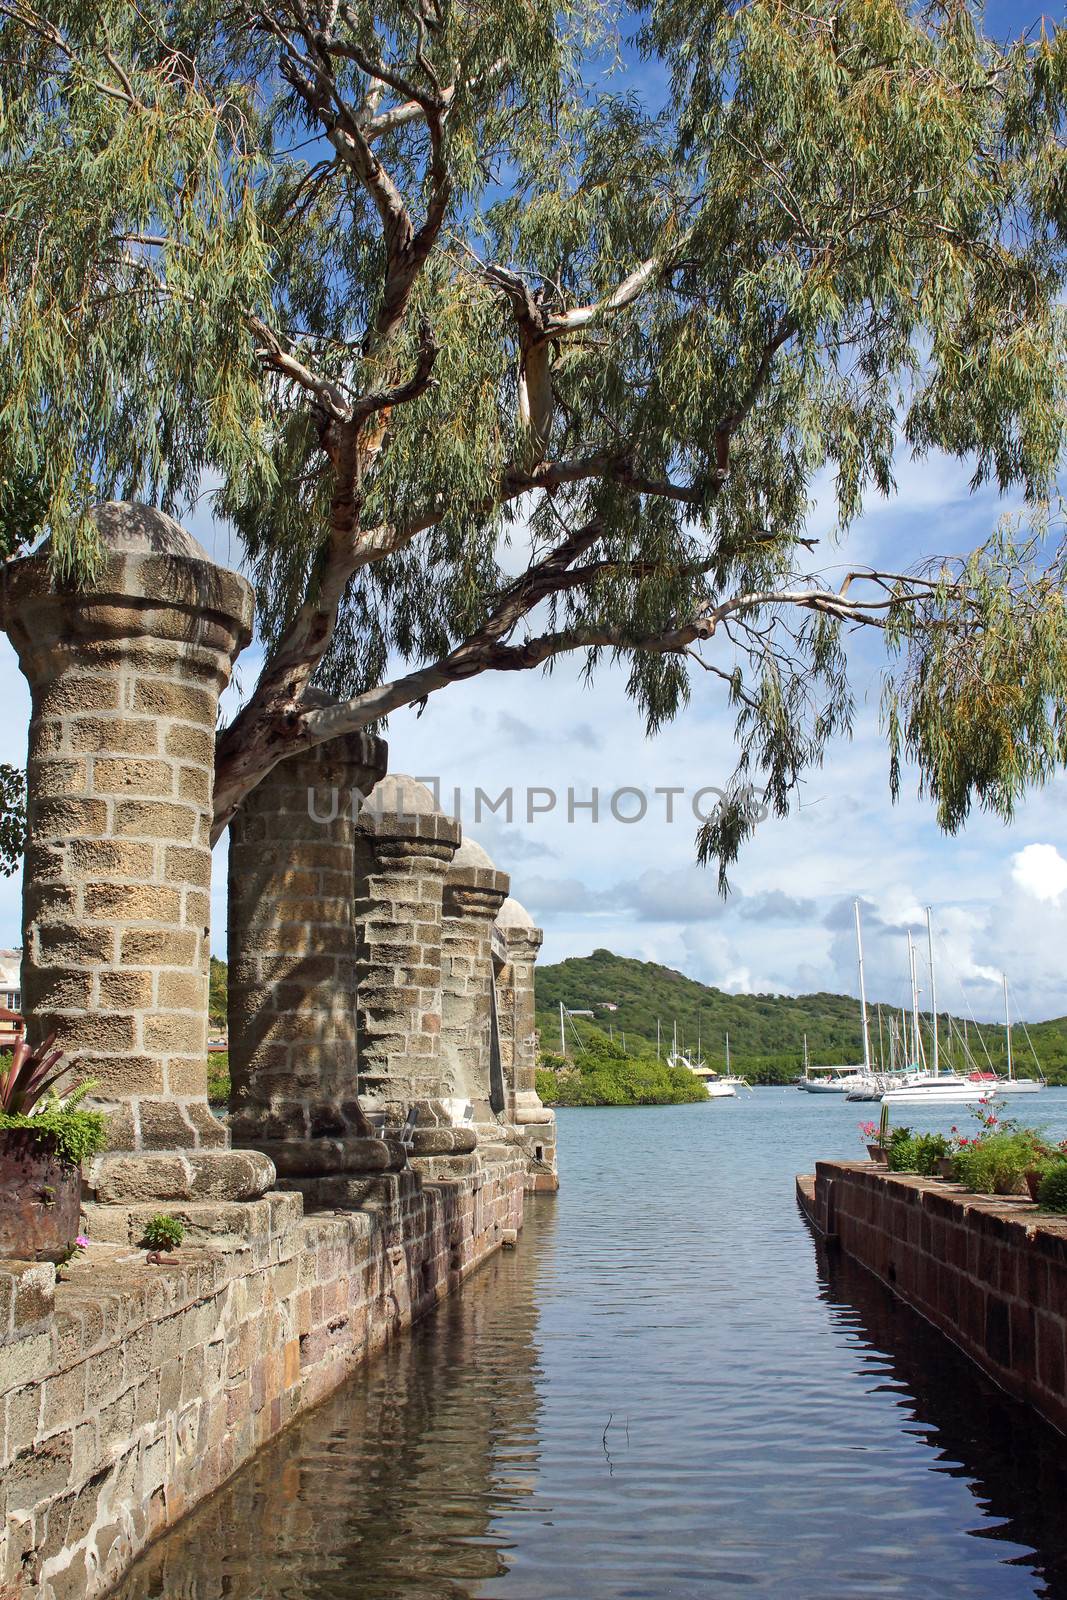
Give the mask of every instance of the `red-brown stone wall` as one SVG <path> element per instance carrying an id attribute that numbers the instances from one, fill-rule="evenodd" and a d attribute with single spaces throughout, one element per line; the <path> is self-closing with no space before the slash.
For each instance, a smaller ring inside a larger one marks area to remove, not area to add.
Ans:
<path id="1" fill-rule="evenodd" d="M 1067 1432 L 1067 1220 L 1040 1213 L 1030 1201 L 974 1195 L 946 1182 L 886 1172 L 872 1164 L 818 1162 L 815 1180 L 798 1180 L 798 1197 L 814 1225 L 945 1333 L 1004 1388 L 1033 1406 L 1062 1431 Z"/>

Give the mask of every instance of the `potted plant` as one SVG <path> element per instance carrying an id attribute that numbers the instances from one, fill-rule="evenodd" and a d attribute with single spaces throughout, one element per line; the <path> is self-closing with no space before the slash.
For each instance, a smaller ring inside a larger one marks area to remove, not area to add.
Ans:
<path id="1" fill-rule="evenodd" d="M 1040 1187 L 1046 1175 L 1058 1168 L 1067 1165 L 1067 1141 L 1058 1146 L 1050 1145 L 1036 1134 L 1032 1138 L 1033 1150 L 1033 1159 L 1023 1175 L 1031 1200 L 1037 1201 Z"/>
<path id="2" fill-rule="evenodd" d="M 81 1163 L 96 1154 L 105 1144 L 105 1115 L 82 1108 L 80 1102 L 94 1085 L 85 1081 L 64 1098 L 58 1097 L 53 1086 L 62 1073 L 62 1052 L 54 1048 L 54 1034 L 33 1051 L 22 1038 L 16 1041 L 9 1061 L 0 1067 L 0 1259 L 45 1260 L 60 1263 L 69 1258 L 79 1231 L 81 1192 Z"/>
<path id="3" fill-rule="evenodd" d="M 872 1121 L 860 1124 L 861 1134 L 864 1138 L 870 1159 L 877 1164 L 886 1164 L 889 1135 L 888 1123 L 889 1117 L 889 1106 L 882 1104 L 880 1118 L 878 1125 Z"/>
<path id="4" fill-rule="evenodd" d="M 1067 1160 L 1055 1163 L 1043 1174 L 1037 1197 L 1039 1204 L 1045 1209 L 1059 1213 L 1067 1213 Z"/>

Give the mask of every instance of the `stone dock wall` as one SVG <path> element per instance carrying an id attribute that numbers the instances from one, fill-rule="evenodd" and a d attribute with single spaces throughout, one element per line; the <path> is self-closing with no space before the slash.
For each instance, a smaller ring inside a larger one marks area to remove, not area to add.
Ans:
<path id="1" fill-rule="evenodd" d="M 6 1534 L 0 1571 L 0 1600 L 90 1600 L 107 1592 L 149 1542 L 211 1492 L 286 1424 L 335 1389 L 358 1365 L 435 1304 L 521 1227 L 525 1162 L 515 1150 L 470 1156 L 465 1174 L 438 1181 L 412 1170 L 375 1178 L 359 1210 L 305 1217 L 301 1194 L 274 1192 L 255 1202 L 217 1205 L 213 1241 L 203 1207 L 197 1207 L 197 1242 L 163 1265 L 149 1265 L 145 1252 L 124 1243 L 94 1243 L 58 1284 L 51 1263 L 0 1263 L 0 1503 Z"/>
<path id="2" fill-rule="evenodd" d="M 797 1178 L 798 1201 L 814 1227 L 874 1274 L 950 1338 L 1004 1389 L 1032 1406 L 1061 1431 L 1067 1433 L 1067 1220 L 1040 1214 L 1029 1200 L 975 1195 L 942 1181 L 891 1173 L 869 1163 L 818 1162 L 815 1175 Z"/>
<path id="3" fill-rule="evenodd" d="M 510 879 L 413 778 L 389 772 L 386 744 L 369 734 L 337 732 L 339 707 L 315 689 L 301 703 L 332 729 L 316 747 L 287 752 L 232 814 L 228 892 L 230 1119 L 216 1117 L 208 1103 L 206 1059 L 214 745 L 219 695 L 252 629 L 253 593 L 245 579 L 216 565 L 184 529 L 153 507 L 115 502 L 94 508 L 102 560 L 81 586 L 55 585 L 46 552 L 9 562 L 0 575 L 0 616 L 31 688 L 22 975 L 30 1042 L 55 1029 L 71 1080 L 88 1079 L 89 1104 L 107 1113 L 107 1147 L 83 1171 L 82 1220 L 89 1252 L 61 1275 L 46 1262 L 0 1262 L 0 1600 L 93 1600 L 115 1582 L 149 1540 L 245 1462 L 254 1450 L 447 1292 L 521 1227 L 524 1189 L 556 1188 L 554 1116 L 535 1095 L 534 965 L 542 935 L 510 893 Z M 136 1248 L 161 1210 L 183 1221 L 187 1245 L 169 1266 Z M 44 1216 L 53 1193 L 44 1184 L 22 1199 Z M 56 1238 L 48 1255 L 60 1260 L 69 1240 Z"/>

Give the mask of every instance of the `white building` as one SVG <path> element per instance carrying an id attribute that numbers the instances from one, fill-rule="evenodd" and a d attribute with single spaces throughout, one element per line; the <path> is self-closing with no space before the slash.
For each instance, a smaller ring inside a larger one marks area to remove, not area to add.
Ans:
<path id="1" fill-rule="evenodd" d="M 21 949 L 0 949 L 0 1005 L 12 1012 L 21 1012 Z"/>

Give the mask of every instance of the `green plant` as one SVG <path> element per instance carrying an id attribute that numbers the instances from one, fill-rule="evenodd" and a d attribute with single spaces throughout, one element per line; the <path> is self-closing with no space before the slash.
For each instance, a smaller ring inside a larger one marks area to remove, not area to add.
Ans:
<path id="1" fill-rule="evenodd" d="M 962 1145 L 954 1154 L 954 1169 L 957 1180 L 975 1193 L 1015 1194 L 1025 1192 L 1025 1172 L 1033 1168 L 1035 1153 L 1035 1137 L 1030 1130 L 1014 1130 L 1006 1132 L 995 1132 Z"/>
<path id="2" fill-rule="evenodd" d="M 888 1138 L 886 1149 L 886 1161 L 890 1171 L 913 1171 L 914 1150 L 911 1129 L 905 1125 L 893 1129 Z"/>
<path id="3" fill-rule="evenodd" d="M 184 1237 L 184 1224 L 177 1218 L 168 1214 L 157 1214 L 146 1224 L 143 1237 L 145 1245 L 154 1250 L 169 1250 L 179 1248 Z"/>
<path id="4" fill-rule="evenodd" d="M 951 1152 L 950 1142 L 944 1135 L 937 1133 L 912 1134 L 910 1128 L 896 1128 L 889 1137 L 887 1152 L 887 1164 L 892 1171 L 917 1173 L 924 1176 L 932 1176 L 937 1173 L 940 1160 Z"/>
<path id="5" fill-rule="evenodd" d="M 27 1131 L 39 1142 L 50 1142 L 60 1160 L 70 1165 L 79 1165 L 102 1149 L 106 1139 L 106 1118 L 104 1114 L 80 1109 L 79 1104 L 95 1085 L 91 1080 L 83 1081 L 62 1099 L 55 1093 L 54 1084 L 62 1074 L 62 1051 L 53 1048 L 54 1032 L 36 1050 L 31 1050 L 24 1039 L 17 1040 L 6 1068 L 0 1069 L 0 1129 Z"/>
<path id="6" fill-rule="evenodd" d="M 1050 1166 L 1043 1177 L 1038 1189 L 1038 1202 L 1043 1208 L 1060 1213 L 1067 1213 L 1067 1161 L 1061 1160 Z"/>
<path id="7" fill-rule="evenodd" d="M 106 1142 L 107 1117 L 104 1113 L 81 1109 L 79 1103 L 95 1085 L 88 1079 L 62 1100 L 51 1087 L 32 1113 L 0 1111 L 0 1130 L 18 1130 L 28 1132 L 37 1142 L 50 1143 L 61 1161 L 75 1167 L 90 1159 L 102 1149 Z"/>

